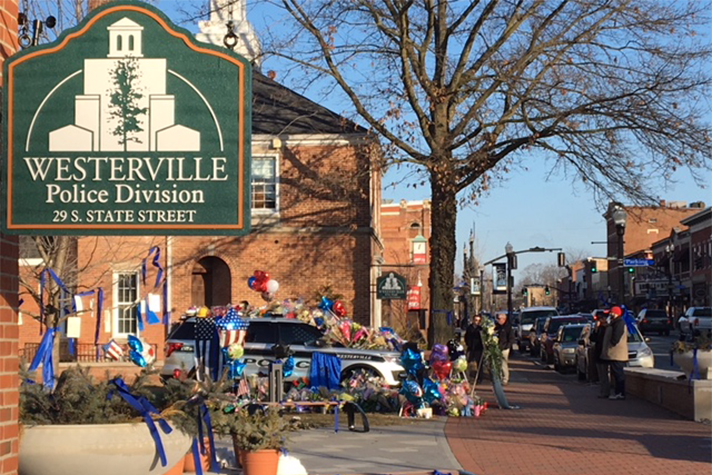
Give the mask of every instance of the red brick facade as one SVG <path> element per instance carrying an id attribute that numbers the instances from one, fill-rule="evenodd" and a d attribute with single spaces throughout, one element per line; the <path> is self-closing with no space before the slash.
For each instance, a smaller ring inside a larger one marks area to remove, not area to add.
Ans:
<path id="1" fill-rule="evenodd" d="M 19 411 L 18 407 L 19 397 L 18 389 L 19 378 L 17 306 L 18 302 L 18 237 L 0 234 L 0 475 L 12 475 L 17 473 L 18 465 L 19 435 Z M 17 0 L 0 0 L 0 67 L 5 59 L 17 50 L 17 25 L 18 7 Z"/>
<path id="2" fill-rule="evenodd" d="M 385 203 L 381 205 L 381 233 L 384 249 L 383 261 L 381 272 L 393 271 L 406 277 L 409 286 L 416 286 L 420 281 L 420 309 L 426 312 L 430 305 L 428 284 L 429 278 L 431 223 L 431 209 L 429 201 L 408 201 L 402 200 L 398 203 Z M 383 315 L 382 322 L 386 324 L 392 325 L 405 334 L 406 327 L 413 327 L 417 328 L 419 311 L 408 311 L 407 302 L 395 300 L 381 302 Z M 424 260 L 420 260 L 415 254 L 414 242 L 422 239 L 426 241 L 422 245 L 425 252 Z"/>

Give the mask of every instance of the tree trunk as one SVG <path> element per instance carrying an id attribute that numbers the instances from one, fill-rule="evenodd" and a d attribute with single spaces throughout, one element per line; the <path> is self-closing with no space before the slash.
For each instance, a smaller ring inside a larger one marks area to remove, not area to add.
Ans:
<path id="1" fill-rule="evenodd" d="M 431 192 L 432 196 L 430 249 L 431 253 L 429 286 L 430 285 L 431 304 L 428 337 L 430 347 L 437 343 L 444 343 L 452 337 L 453 327 L 448 324 L 449 317 L 453 319 L 453 292 L 454 264 L 456 248 L 457 199 L 453 181 L 448 173 L 443 172 L 431 171 Z"/>

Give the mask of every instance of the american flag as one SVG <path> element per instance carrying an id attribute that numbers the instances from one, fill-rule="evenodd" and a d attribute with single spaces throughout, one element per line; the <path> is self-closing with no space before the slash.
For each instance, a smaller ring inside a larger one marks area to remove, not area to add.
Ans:
<path id="1" fill-rule="evenodd" d="M 246 379 L 245 378 L 241 378 L 237 389 L 236 396 L 239 397 L 243 396 L 248 395 L 250 394 L 250 390 L 249 385 Z"/>
<path id="2" fill-rule="evenodd" d="M 123 357 L 124 353 L 123 349 L 113 338 L 110 342 L 103 347 L 105 353 L 105 357 L 114 360 L 119 360 Z"/>
<path id="3" fill-rule="evenodd" d="M 247 329 L 249 326 L 249 320 L 241 318 L 235 308 L 230 308 L 225 316 L 218 320 L 217 324 L 219 331 L 220 341 L 220 345 L 223 349 L 235 343 L 243 345 Z"/>

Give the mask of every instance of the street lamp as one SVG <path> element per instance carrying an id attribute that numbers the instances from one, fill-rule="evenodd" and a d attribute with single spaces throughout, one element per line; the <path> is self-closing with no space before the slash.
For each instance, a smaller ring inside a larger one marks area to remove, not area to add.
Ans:
<path id="1" fill-rule="evenodd" d="M 669 243 L 665 246 L 666 258 L 667 256 L 668 290 L 668 314 L 672 317 L 674 317 L 673 304 L 673 267 L 674 245 L 673 243 Z"/>
<path id="2" fill-rule="evenodd" d="M 507 258 L 507 284 L 506 288 L 507 294 L 507 307 L 508 313 L 507 317 L 509 321 L 510 320 L 513 313 L 512 294 L 512 278 L 511 273 L 512 269 L 516 268 L 516 256 L 512 245 L 508 241 L 505 247 L 505 251 Z M 513 324 L 511 320 L 508 323 Z"/>
<path id="3" fill-rule="evenodd" d="M 616 232 L 618 239 L 617 257 L 618 259 L 618 277 L 619 281 L 618 285 L 620 294 L 620 298 L 619 305 L 624 303 L 625 290 L 624 275 L 624 238 L 627 214 L 621 205 L 616 205 L 612 213 L 612 218 L 616 228 Z"/>

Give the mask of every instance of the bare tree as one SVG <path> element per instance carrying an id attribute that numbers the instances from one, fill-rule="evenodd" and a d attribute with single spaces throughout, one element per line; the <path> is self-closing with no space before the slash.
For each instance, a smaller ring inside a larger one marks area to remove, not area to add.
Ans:
<path id="1" fill-rule="evenodd" d="M 709 4 L 701 1 L 620 0 L 473 0 L 468 2 L 391 0 L 280 0 L 275 2 L 295 24 L 291 30 L 283 17 L 280 26 L 262 34 L 264 54 L 288 59 L 298 77 L 346 96 L 362 120 L 381 137 L 392 165 L 409 164 L 422 173 L 422 183 L 430 186 L 432 205 L 431 267 L 430 280 L 432 310 L 451 310 L 456 247 L 455 230 L 459 202 L 473 200 L 495 179 L 516 164 L 546 158 L 556 168 L 589 186 L 599 201 L 625 196 L 635 204 L 656 200 L 654 187 L 645 186 L 652 177 L 668 179 L 677 168 L 688 167 L 700 184 L 703 180 L 702 170 L 710 170 L 709 87 L 710 83 Z M 435 341 L 445 341 L 450 332 L 439 319 L 435 324 Z"/>

